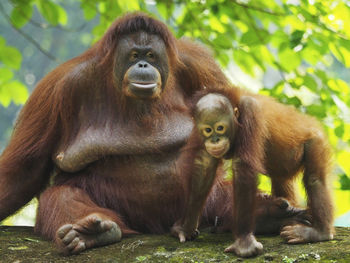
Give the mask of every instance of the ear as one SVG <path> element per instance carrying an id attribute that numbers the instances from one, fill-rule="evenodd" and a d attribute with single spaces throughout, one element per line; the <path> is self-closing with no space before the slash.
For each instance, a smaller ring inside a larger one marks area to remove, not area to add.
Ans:
<path id="1" fill-rule="evenodd" d="M 235 107 L 233 111 L 234 111 L 234 116 L 235 114 L 236 119 L 238 119 L 240 114 L 239 115 L 239 111 L 237 107 Z"/>

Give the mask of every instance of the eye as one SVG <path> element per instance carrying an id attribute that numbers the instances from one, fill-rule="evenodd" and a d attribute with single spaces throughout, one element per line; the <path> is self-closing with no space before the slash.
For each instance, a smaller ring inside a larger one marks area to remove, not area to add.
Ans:
<path id="1" fill-rule="evenodd" d="M 146 53 L 147 58 L 152 61 L 156 60 L 155 59 L 155 56 L 153 52 L 150 51 Z"/>
<path id="2" fill-rule="evenodd" d="M 226 125 L 222 124 L 223 123 L 219 123 L 215 125 L 215 131 L 219 134 L 224 134 L 226 131 Z"/>
<path id="3" fill-rule="evenodd" d="M 132 51 L 130 56 L 131 60 L 136 60 L 139 56 L 138 52 L 134 51 Z"/>
<path id="4" fill-rule="evenodd" d="M 150 51 L 148 52 L 147 52 L 146 56 L 149 58 L 153 59 L 154 58 L 154 54 Z"/>
<path id="5" fill-rule="evenodd" d="M 213 131 L 213 129 L 211 127 L 207 126 L 208 127 L 204 127 L 202 131 L 203 135 L 206 137 L 208 137 L 212 135 Z"/>

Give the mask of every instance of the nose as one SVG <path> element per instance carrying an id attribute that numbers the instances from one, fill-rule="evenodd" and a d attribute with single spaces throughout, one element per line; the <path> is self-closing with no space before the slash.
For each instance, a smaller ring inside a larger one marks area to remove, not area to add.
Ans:
<path id="1" fill-rule="evenodd" d="M 216 137 L 215 135 L 212 139 L 213 144 L 214 143 L 218 143 L 220 141 L 220 137 Z"/>
<path id="2" fill-rule="evenodd" d="M 138 65 L 139 68 L 147 68 L 148 67 L 148 63 L 144 62 L 139 62 Z"/>

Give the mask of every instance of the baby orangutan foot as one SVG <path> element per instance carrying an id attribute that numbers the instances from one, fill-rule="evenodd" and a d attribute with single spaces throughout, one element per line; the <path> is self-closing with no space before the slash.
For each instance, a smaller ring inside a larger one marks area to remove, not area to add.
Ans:
<path id="1" fill-rule="evenodd" d="M 57 230 L 56 235 L 56 243 L 61 251 L 66 255 L 74 254 L 78 254 L 83 251 L 89 248 L 111 244 L 120 241 L 122 235 L 121 231 L 119 227 L 115 222 L 108 220 L 104 220 L 97 214 L 91 214 L 73 224 L 66 224 L 62 226 Z"/>
<path id="2" fill-rule="evenodd" d="M 254 235 L 253 234 L 250 234 L 243 236 L 236 239 L 234 243 L 225 249 L 225 252 L 229 252 L 234 253 L 239 256 L 242 257 L 250 257 L 258 255 L 262 253 L 263 249 L 263 245 L 255 239 Z"/>
<path id="3" fill-rule="evenodd" d="M 323 232 L 312 227 L 299 224 L 297 224 L 293 225 L 285 226 L 282 230 L 280 234 L 289 244 L 296 244 L 301 243 L 316 242 L 329 240 L 333 239 L 333 234 L 329 231 L 323 231 Z"/>

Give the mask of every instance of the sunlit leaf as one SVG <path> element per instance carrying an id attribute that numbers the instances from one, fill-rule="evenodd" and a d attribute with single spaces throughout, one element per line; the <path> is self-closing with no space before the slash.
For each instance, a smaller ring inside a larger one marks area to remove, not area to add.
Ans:
<path id="1" fill-rule="evenodd" d="M 22 57 L 21 53 L 15 48 L 10 46 L 5 46 L 1 47 L 0 57 L 0 61 L 1 61 L 6 65 L 11 68 L 15 69 L 19 69 L 21 65 Z"/>
<path id="2" fill-rule="evenodd" d="M 337 159 L 338 163 L 342 168 L 345 172 L 346 174 L 350 175 L 350 161 L 349 163 L 350 157 L 350 152 L 346 151 L 342 151 L 337 154 Z"/>
<path id="3" fill-rule="evenodd" d="M 22 104 L 27 100 L 28 96 L 28 91 L 25 85 L 20 82 L 16 80 L 6 84 L 5 86 L 9 93 L 11 97 L 15 104 Z"/>
<path id="4" fill-rule="evenodd" d="M 210 16 L 209 21 L 209 23 L 212 29 L 219 32 L 220 33 L 225 33 L 226 31 L 226 29 L 217 17 L 213 16 Z"/>
<path id="5" fill-rule="evenodd" d="M 283 68 L 284 69 L 289 72 L 290 71 L 294 70 L 301 64 L 301 60 L 300 55 L 288 48 L 284 48 L 283 50 L 278 53 L 280 63 Z"/>
<path id="6" fill-rule="evenodd" d="M 66 25 L 67 23 L 68 18 L 67 15 L 66 11 L 60 6 L 58 5 L 55 7 L 57 7 L 59 16 L 58 18 L 58 22 L 62 25 Z"/>
<path id="7" fill-rule="evenodd" d="M 140 8 L 139 2 L 136 0 L 119 0 L 117 1 L 120 7 L 125 11 L 139 10 Z"/>
<path id="8" fill-rule="evenodd" d="M 10 91 L 6 89 L 5 85 L 0 85 L 0 105 L 1 103 L 4 107 L 8 107 L 11 101 L 11 96 Z"/>
<path id="9" fill-rule="evenodd" d="M 0 68 L 0 85 L 1 85 L 6 82 L 12 79 L 14 74 L 13 73 L 12 71 L 6 68 Z"/>

